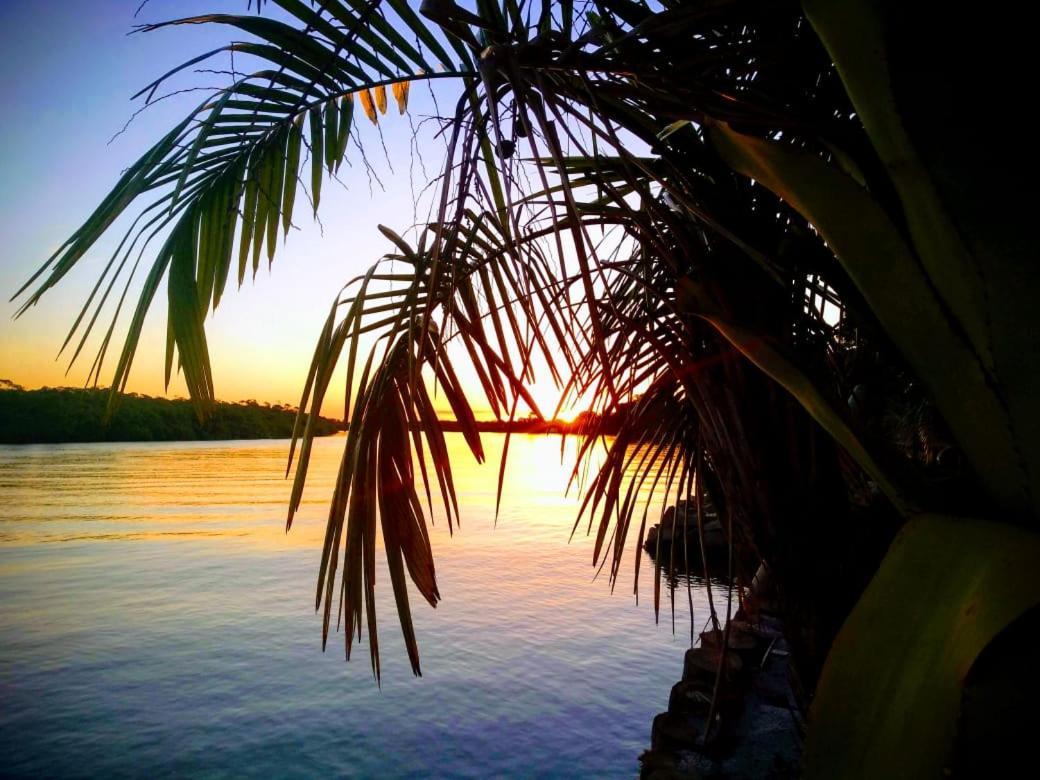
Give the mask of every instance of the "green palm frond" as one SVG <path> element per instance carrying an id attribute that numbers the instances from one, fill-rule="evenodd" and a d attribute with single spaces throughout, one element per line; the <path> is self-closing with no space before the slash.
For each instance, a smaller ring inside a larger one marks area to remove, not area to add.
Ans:
<path id="1" fill-rule="evenodd" d="M 116 315 L 151 241 L 162 241 L 147 272 L 112 384 L 114 391 L 125 387 L 146 314 L 165 275 L 169 281 L 167 382 L 173 367 L 173 349 L 201 415 L 214 397 L 203 320 L 218 305 L 237 262 L 237 279 L 240 286 L 251 267 L 254 276 L 264 255 L 272 263 L 280 234 L 288 234 L 303 174 L 304 146 L 309 157 L 310 201 L 317 212 L 323 178 L 339 169 L 354 122 L 352 95 L 373 90 L 384 97 L 386 85 L 394 86 L 401 111 L 407 106 L 405 84 L 415 79 L 458 78 L 471 72 L 455 64 L 439 40 L 404 3 L 386 3 L 398 16 L 391 22 L 375 3 L 325 3 L 320 11 L 299 2 L 285 0 L 277 4 L 297 24 L 251 15 L 206 15 L 139 27 L 143 33 L 175 25 L 216 24 L 229 26 L 257 39 L 228 45 L 202 55 L 163 75 L 136 95 L 151 100 L 166 81 L 185 68 L 220 54 L 237 55 L 259 67 L 211 96 L 129 168 L 89 218 L 15 295 L 27 294 L 19 313 L 34 305 L 76 265 L 106 231 L 125 214 L 139 210 L 70 331 L 66 345 L 78 334 L 75 360 L 120 279 L 125 287 Z M 110 327 L 91 372 L 96 382 L 112 331 Z M 411 29 L 425 50 L 409 42 L 398 29 Z"/>
<path id="2" fill-rule="evenodd" d="M 420 493 L 431 513 L 435 487 L 451 524 L 460 517 L 445 445 L 426 381 L 441 387 L 476 459 L 485 458 L 470 401 L 453 364 L 463 360 L 473 368 L 484 400 L 498 419 L 515 416 L 521 404 L 541 414 L 526 387 L 539 365 L 573 398 L 588 398 L 604 418 L 628 407 L 631 419 L 610 447 L 606 465 L 587 487 L 584 516 L 598 518 L 594 560 L 616 578 L 632 520 L 642 511 L 641 542 L 651 496 L 685 496 L 710 482 L 715 503 L 751 525 L 765 496 L 751 475 L 760 467 L 749 423 L 764 378 L 742 360 L 721 322 L 740 322 L 751 333 L 773 334 L 810 385 L 833 338 L 796 345 L 792 333 L 818 332 L 812 316 L 792 307 L 810 270 L 852 304 L 858 294 L 802 216 L 731 170 L 703 130 L 708 122 L 725 122 L 771 136 L 793 135 L 812 155 L 847 147 L 846 159 L 859 163 L 848 103 L 829 62 L 793 4 L 650 4 L 617 0 L 576 8 L 570 3 L 478 2 L 471 12 L 448 0 L 425 0 L 419 17 L 404 0 L 329 0 L 317 5 L 281 0 L 253 15 L 206 15 L 141 28 L 214 23 L 251 36 L 190 61 L 145 87 L 146 101 L 180 71 L 213 56 L 235 54 L 256 69 L 210 96 L 127 171 L 96 211 L 27 284 L 23 312 L 64 276 L 120 217 L 138 213 L 74 325 L 78 354 L 119 279 L 125 286 L 115 316 L 152 241 L 161 247 L 143 266 L 145 277 L 113 382 L 116 393 L 125 386 L 146 314 L 165 279 L 168 293 L 167 381 L 177 361 L 201 415 L 215 395 L 203 324 L 235 272 L 239 285 L 287 236 L 302 185 L 316 213 L 324 179 L 339 169 L 361 113 L 376 122 L 389 106 L 387 87 L 403 113 L 410 81 L 455 79 L 459 99 L 442 126 L 447 152 L 427 222 L 401 234 L 381 226 L 393 250 L 338 295 L 319 338 L 302 397 L 289 459 L 296 467 L 287 523 L 300 505 L 317 418 L 337 365 L 346 362 L 348 435 L 328 522 L 317 592 L 327 640 L 341 543 L 344 547 L 340 585 L 348 648 L 367 622 L 374 673 L 380 675 L 372 579 L 376 524 L 382 529 L 401 621 L 414 671 L 420 671 L 403 570 L 432 605 L 438 597 Z M 678 291 L 694 282 L 719 315 L 713 320 L 687 310 Z M 800 55 L 759 74 L 759 63 L 794 47 Z M 585 457 L 603 432 L 592 425 L 579 451 Z M 114 319 L 91 370 L 96 379 L 113 331 Z M 659 605 L 661 564 L 659 559 L 654 600 Z M 795 401 L 775 405 L 791 415 Z M 831 400 L 827 387 L 813 398 Z"/>
<path id="3" fill-rule="evenodd" d="M 437 253 L 443 271 L 433 278 L 434 250 L 428 246 L 413 247 L 386 226 L 380 228 L 396 249 L 347 286 L 334 303 L 316 348 L 301 401 L 290 454 L 290 469 L 299 439 L 299 451 L 287 522 L 289 528 L 300 503 L 309 464 L 314 431 L 333 372 L 342 358 L 346 364 L 350 424 L 328 522 L 315 606 L 324 608 L 324 640 L 328 634 L 333 608 L 343 603 L 349 657 L 352 631 L 361 632 L 363 614 L 367 619 L 375 675 L 379 674 L 378 644 L 371 591 L 350 577 L 372 577 L 366 545 L 373 543 L 376 515 L 380 520 L 402 627 L 415 674 L 420 668 L 401 562 L 429 604 L 438 599 L 419 486 L 432 514 L 433 480 L 451 530 L 461 518 L 444 435 L 424 379 L 424 368 L 444 395 L 477 462 L 486 458 L 467 390 L 461 385 L 447 347 L 457 341 L 477 373 L 487 404 L 499 415 L 521 400 L 537 414 L 539 409 L 523 383 L 533 349 L 551 366 L 561 345 L 538 332 L 544 321 L 557 322 L 552 289 L 546 289 L 545 260 L 536 247 L 525 253 L 525 262 L 513 264 L 522 248 L 507 243 L 493 214 L 468 212 L 462 223 L 427 228 L 427 237 L 438 236 L 449 248 Z M 345 540 L 343 598 L 336 598 L 333 588 L 341 539 Z M 377 334 L 377 344 L 360 363 L 359 340 L 367 334 Z M 519 354 L 508 334 L 532 334 Z M 442 333 L 434 321 L 436 313 L 446 314 L 453 330 Z M 488 332 L 485 319 L 497 323 Z"/>

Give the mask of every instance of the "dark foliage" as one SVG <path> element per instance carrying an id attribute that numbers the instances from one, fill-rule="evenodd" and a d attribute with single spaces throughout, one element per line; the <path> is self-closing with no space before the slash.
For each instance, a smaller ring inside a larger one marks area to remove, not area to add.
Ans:
<path id="1" fill-rule="evenodd" d="M 132 394 L 123 397 L 111 419 L 105 420 L 109 394 L 107 390 L 93 389 L 47 388 L 32 390 L 14 388 L 0 390 L 0 443 L 11 444 L 115 441 L 169 441 L 192 440 L 269 439 L 290 438 L 296 412 L 290 407 L 261 405 L 253 401 L 235 403 L 217 402 L 206 423 L 199 423 L 189 400 L 158 398 Z M 342 429 L 338 421 L 321 418 L 314 427 L 316 435 L 331 435 Z"/>

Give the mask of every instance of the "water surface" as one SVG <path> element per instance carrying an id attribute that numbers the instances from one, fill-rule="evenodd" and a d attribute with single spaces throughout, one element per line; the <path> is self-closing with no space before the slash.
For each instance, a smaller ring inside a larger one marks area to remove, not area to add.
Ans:
<path id="1" fill-rule="evenodd" d="M 581 533 L 568 545 L 577 499 L 565 497 L 558 437 L 513 437 L 502 513 L 493 523 L 497 463 L 470 468 L 460 438 L 451 434 L 463 527 L 451 537 L 442 521 L 431 530 L 442 602 L 434 611 L 412 598 L 424 677 L 411 677 L 384 569 L 377 583 L 383 686 L 373 682 L 365 645 L 345 664 L 341 633 L 322 654 L 314 589 L 326 508 L 343 438 L 318 440 L 303 510 L 287 536 L 283 526 L 289 486 L 283 478 L 287 441 L 0 447 L 0 774 L 41 776 L 520 777 L 634 777 L 654 713 L 664 709 L 689 639 L 685 592 L 678 599 L 675 635 L 666 611 L 655 626 L 648 576 L 638 606 L 632 596 L 631 559 L 613 596 L 604 578 L 593 581 L 590 540 Z M 696 621 L 707 613 L 703 598 L 694 591 Z M 484 447 L 499 453 L 503 438 L 489 434 Z"/>

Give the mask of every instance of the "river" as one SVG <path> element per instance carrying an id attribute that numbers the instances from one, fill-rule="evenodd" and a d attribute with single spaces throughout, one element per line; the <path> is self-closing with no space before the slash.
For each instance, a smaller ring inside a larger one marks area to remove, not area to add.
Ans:
<path id="1" fill-rule="evenodd" d="M 689 631 L 685 591 L 677 600 L 675 633 L 665 606 L 658 626 L 652 612 L 652 567 L 644 565 L 638 605 L 632 594 L 631 558 L 614 593 L 591 567 L 592 540 L 581 532 L 568 544 L 578 498 L 563 495 L 573 450 L 561 455 L 559 437 L 514 436 L 510 450 L 502 513 L 493 521 L 500 435 L 484 435 L 492 463 L 473 467 L 459 435 L 449 434 L 463 519 L 452 538 L 442 521 L 431 532 L 442 601 L 434 611 L 415 596 L 413 606 L 424 677 L 414 679 L 409 670 L 385 570 L 377 582 L 383 674 L 381 687 L 374 682 L 364 643 L 346 663 L 341 632 L 322 653 L 314 591 L 325 513 L 344 438 L 318 439 L 304 505 L 290 534 L 283 531 L 289 484 L 284 478 L 286 441 L 97 444 L 0 447 L 0 774 L 48 776 L 507 777 L 634 777 L 654 714 L 666 708 L 669 688 L 679 678 Z M 697 623 L 708 613 L 701 592 L 693 591 Z"/>

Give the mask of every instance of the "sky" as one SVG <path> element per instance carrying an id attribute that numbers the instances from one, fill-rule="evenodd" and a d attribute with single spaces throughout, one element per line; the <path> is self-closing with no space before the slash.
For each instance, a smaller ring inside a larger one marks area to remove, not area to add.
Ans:
<path id="1" fill-rule="evenodd" d="M 1 0 L 0 5 L 0 101 L 5 113 L 0 146 L 0 301 L 0 377 L 28 387 L 84 384 L 94 353 L 67 369 L 67 357 L 55 358 L 69 328 L 119 237 L 117 230 L 106 236 L 61 284 L 19 319 L 12 319 L 18 305 L 7 300 L 106 195 L 120 173 L 199 101 L 198 93 L 178 96 L 145 111 L 117 136 L 140 103 L 129 98 L 156 77 L 193 56 L 228 42 L 234 35 L 230 28 L 200 24 L 127 36 L 134 24 L 210 12 L 244 12 L 246 0 L 150 0 L 135 20 L 139 0 Z M 424 180 L 418 167 L 410 177 L 410 121 L 390 110 L 381 123 L 390 157 L 369 155 L 386 189 L 375 188 L 358 168 L 341 169 L 342 184 L 327 182 L 322 192 L 321 225 L 315 224 L 298 204 L 294 220 L 298 226 L 280 249 L 270 272 L 264 267 L 254 282 L 225 298 L 206 322 L 217 398 L 295 404 L 305 380 L 315 342 L 335 295 L 345 281 L 366 269 L 391 247 L 376 228 L 381 222 L 401 231 L 414 221 L 412 186 Z M 152 395 L 164 394 L 165 305 L 158 295 L 144 331 L 127 390 Z M 409 114 L 416 123 L 433 109 L 430 97 L 413 88 Z M 342 381 L 336 380 L 323 409 L 331 415 L 342 417 Z M 535 397 L 551 411 L 555 394 L 551 384 L 540 383 Z M 435 168 L 442 162 L 442 148 L 423 148 L 426 167 Z M 116 365 L 110 357 L 101 379 L 107 385 Z M 168 395 L 185 396 L 184 385 L 175 379 Z M 214 83 L 216 76 L 195 75 L 192 83 Z M 379 150 L 378 138 L 367 128 L 373 148 Z"/>

